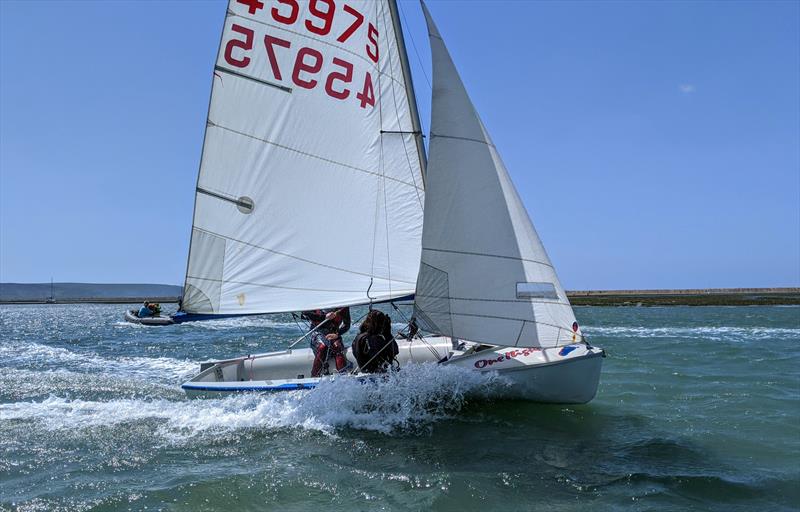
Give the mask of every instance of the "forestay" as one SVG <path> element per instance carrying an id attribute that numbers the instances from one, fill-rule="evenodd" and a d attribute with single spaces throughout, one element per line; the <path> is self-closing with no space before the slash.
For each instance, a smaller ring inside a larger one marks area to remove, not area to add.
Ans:
<path id="1" fill-rule="evenodd" d="M 422 243 L 422 259 L 416 294 L 415 315 L 427 329 L 456 338 L 503 345 L 529 347 L 548 347 L 571 343 L 581 338 L 573 312 L 552 265 L 494 145 L 473 106 L 442 39 L 426 7 L 423 4 L 432 50 L 433 86 L 431 133 L 426 181 L 425 213 Z"/>
<path id="2" fill-rule="evenodd" d="M 239 314 L 291 311 L 383 300 L 413 293 L 420 259 L 423 195 L 421 167 L 395 31 L 388 1 L 272 0 L 230 0 L 216 64 L 196 196 L 191 243 L 182 308 L 188 313 Z"/>

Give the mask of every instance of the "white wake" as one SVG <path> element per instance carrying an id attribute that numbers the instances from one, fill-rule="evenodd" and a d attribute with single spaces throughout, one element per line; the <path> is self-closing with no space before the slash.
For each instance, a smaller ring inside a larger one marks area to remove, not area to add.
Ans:
<path id="1" fill-rule="evenodd" d="M 461 368 L 422 364 L 406 366 L 399 372 L 366 382 L 345 378 L 324 382 L 314 390 L 242 395 L 210 400 L 120 399 L 93 401 L 51 396 L 45 400 L 0 404 L 0 424 L 14 421 L 50 431 L 77 431 L 96 427 L 134 425 L 153 421 L 154 434 L 169 442 L 181 442 L 197 436 L 234 432 L 243 429 L 276 429 L 297 428 L 333 434 L 341 427 L 382 432 L 412 431 L 448 417 L 463 408 L 470 398 L 486 397 L 506 385 L 502 378 L 491 374 L 482 374 Z"/>

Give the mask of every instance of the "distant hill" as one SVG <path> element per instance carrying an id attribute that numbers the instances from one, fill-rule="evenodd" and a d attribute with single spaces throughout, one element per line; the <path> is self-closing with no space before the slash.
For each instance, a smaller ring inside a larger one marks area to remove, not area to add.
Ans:
<path id="1" fill-rule="evenodd" d="M 182 286 L 158 284 L 106 284 L 84 283 L 53 283 L 53 294 L 56 302 L 77 302 L 94 300 L 104 302 L 136 301 L 149 298 L 156 299 L 170 299 L 177 300 L 182 294 Z M 0 283 L 0 302 L 44 302 L 51 296 L 51 283 Z"/>

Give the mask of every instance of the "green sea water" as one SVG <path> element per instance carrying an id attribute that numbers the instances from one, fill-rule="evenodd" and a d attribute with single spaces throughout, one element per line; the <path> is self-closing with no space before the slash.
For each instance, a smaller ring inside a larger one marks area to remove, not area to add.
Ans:
<path id="1" fill-rule="evenodd" d="M 405 368 L 403 386 L 334 384 L 313 390 L 201 400 L 187 400 L 178 386 L 199 369 L 196 361 L 278 349 L 300 334 L 290 316 L 253 317 L 153 328 L 122 323 L 123 305 L 49 305 L 45 306 L 0 306 L 0 510 L 455 510 L 731 510 L 800 510 L 800 307 L 746 307 L 576 308 L 577 316 L 591 342 L 608 350 L 597 398 L 584 406 L 543 405 L 484 396 L 485 381 L 468 373 L 438 372 L 432 367 Z"/>

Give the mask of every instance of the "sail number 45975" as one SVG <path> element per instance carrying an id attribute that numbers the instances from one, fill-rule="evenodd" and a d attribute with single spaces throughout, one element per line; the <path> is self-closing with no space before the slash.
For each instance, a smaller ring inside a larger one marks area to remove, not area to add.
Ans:
<path id="1" fill-rule="evenodd" d="M 337 10 L 335 0 L 307 0 L 306 4 L 309 18 L 304 20 L 303 25 L 307 31 L 317 36 L 328 36 L 332 30 Z M 270 10 L 272 20 L 285 25 L 293 25 L 300 19 L 301 7 L 297 0 L 275 0 L 278 4 Z M 350 23 L 344 31 L 335 38 L 337 42 L 344 43 L 364 24 L 365 16 L 359 11 L 347 4 L 341 4 L 341 11 L 349 15 L 346 21 Z M 367 55 L 372 62 L 377 63 L 379 58 L 378 38 L 379 32 L 373 23 L 368 22 L 366 27 L 367 44 L 363 47 Z M 247 6 L 249 15 L 254 15 L 265 6 L 264 2 L 257 0 L 235 0 L 240 4 Z"/>
<path id="2" fill-rule="evenodd" d="M 323 54 L 317 50 L 309 47 L 301 47 L 296 54 L 291 75 L 292 82 L 299 87 L 307 89 L 314 89 L 323 77 L 318 77 L 323 65 Z M 245 68 L 251 63 L 251 57 L 247 54 L 253 47 L 255 36 L 252 29 L 234 23 L 230 30 L 244 37 L 230 39 L 225 45 L 224 58 L 229 65 L 239 68 Z M 340 58 L 332 57 L 332 65 L 340 69 L 330 72 L 324 79 L 324 90 L 330 97 L 340 100 L 346 100 L 352 91 L 347 87 L 353 80 L 354 67 L 352 63 Z M 279 66 L 275 47 L 290 50 L 292 42 L 266 34 L 263 40 L 272 75 L 276 81 L 283 81 L 283 73 Z M 374 91 L 370 72 L 366 70 L 362 89 L 354 95 L 360 103 L 360 107 L 374 106 L 375 102 Z"/>

